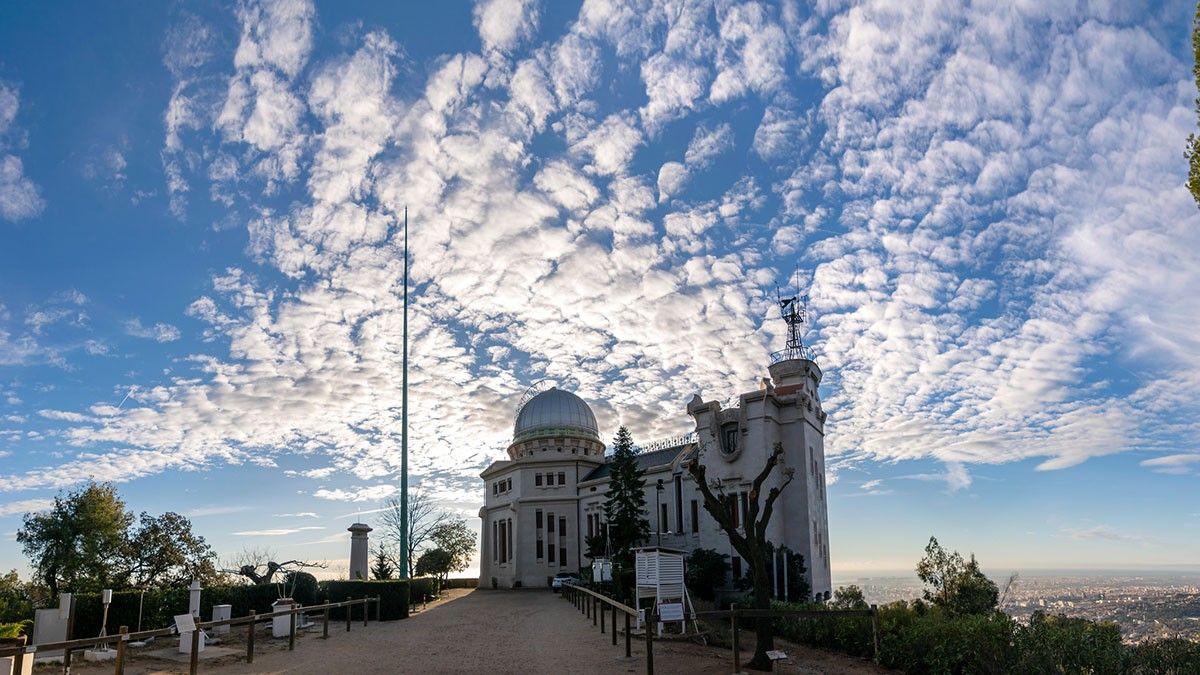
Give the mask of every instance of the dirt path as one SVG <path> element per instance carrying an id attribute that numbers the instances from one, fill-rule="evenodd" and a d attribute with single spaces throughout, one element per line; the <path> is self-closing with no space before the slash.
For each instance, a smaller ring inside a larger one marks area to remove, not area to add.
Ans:
<path id="1" fill-rule="evenodd" d="M 256 639 L 256 663 L 248 665 L 240 655 L 200 663 L 200 672 L 227 675 L 261 673 L 297 675 L 339 673 L 368 674 L 417 673 L 557 674 L 567 672 L 582 675 L 645 672 L 644 643 L 635 640 L 632 659 L 624 658 L 623 635 L 616 646 L 566 601 L 547 591 L 453 591 L 448 600 L 432 605 L 404 621 L 355 625 L 348 635 L 343 624 L 324 641 L 319 630 L 300 636 L 294 652 L 286 651 L 286 640 Z M 729 651 L 687 643 L 656 642 L 654 646 L 656 673 L 678 673 L 724 675 L 732 671 Z M 782 643 L 778 646 L 792 658 L 775 672 L 835 675 L 890 672 L 860 660 Z M 186 672 L 186 664 L 174 664 L 142 658 L 136 659 L 126 671 L 130 675 L 151 675 Z M 93 666 L 72 671 L 89 675 L 113 672 Z M 235 636 L 224 645 L 238 647 Z"/>

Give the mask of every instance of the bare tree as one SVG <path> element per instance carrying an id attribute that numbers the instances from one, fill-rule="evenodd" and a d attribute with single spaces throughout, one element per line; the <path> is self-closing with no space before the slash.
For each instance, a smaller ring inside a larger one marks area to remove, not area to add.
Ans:
<path id="1" fill-rule="evenodd" d="M 281 572 L 285 573 L 307 569 L 324 569 L 328 567 L 327 563 L 294 559 L 281 562 L 275 562 L 276 552 L 266 548 L 251 548 L 247 547 L 227 562 L 227 568 L 223 571 L 238 575 L 257 585 L 273 583 L 275 575 Z"/>
<path id="2" fill-rule="evenodd" d="M 394 561 L 396 565 L 405 564 L 410 578 L 414 576 L 416 557 L 423 545 L 431 541 L 432 532 L 451 518 L 451 513 L 439 510 L 437 503 L 421 490 L 410 490 L 408 497 L 408 561 Z M 394 547 L 398 548 L 403 530 L 401 515 L 401 505 L 398 499 L 393 498 L 387 500 L 381 515 L 382 538 Z"/>
<path id="3" fill-rule="evenodd" d="M 753 480 L 748 495 L 742 527 L 738 527 L 719 479 L 709 483 L 705 467 L 697 457 L 689 462 L 687 469 L 703 496 L 705 510 L 714 518 L 726 534 L 737 553 L 749 564 L 754 592 L 754 605 L 756 609 L 770 609 L 771 577 L 767 566 L 772 547 L 765 534 L 776 500 L 793 478 L 794 470 L 787 468 L 782 469 L 783 480 L 779 485 L 770 489 L 760 510 L 760 499 L 762 487 L 776 465 L 782 465 L 786 456 L 782 444 L 776 443 L 766 465 Z M 772 664 L 766 652 L 773 650 L 773 629 L 771 620 L 761 618 L 757 621 L 755 655 L 746 667 L 758 670 L 771 670 Z"/>

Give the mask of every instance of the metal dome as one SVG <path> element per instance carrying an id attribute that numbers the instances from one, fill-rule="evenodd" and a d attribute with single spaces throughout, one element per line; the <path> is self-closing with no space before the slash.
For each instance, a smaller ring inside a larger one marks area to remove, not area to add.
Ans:
<path id="1" fill-rule="evenodd" d="M 598 426 L 594 415 L 588 405 L 579 397 L 573 393 L 553 387 L 530 398 L 518 412 L 514 426 L 514 443 L 540 436 L 578 436 L 599 440 Z"/>

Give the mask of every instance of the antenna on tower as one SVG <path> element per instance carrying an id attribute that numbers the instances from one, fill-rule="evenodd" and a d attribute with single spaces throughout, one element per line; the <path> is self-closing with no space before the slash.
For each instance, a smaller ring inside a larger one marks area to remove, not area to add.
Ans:
<path id="1" fill-rule="evenodd" d="M 781 317 L 787 325 L 787 338 L 785 349 L 772 353 L 771 358 L 772 363 L 785 360 L 802 359 L 813 360 L 812 350 L 803 344 L 802 325 L 808 321 L 808 312 L 807 308 L 808 296 L 793 295 L 785 297 L 777 285 L 777 299 Z M 797 294 L 799 289 L 797 277 Z"/>

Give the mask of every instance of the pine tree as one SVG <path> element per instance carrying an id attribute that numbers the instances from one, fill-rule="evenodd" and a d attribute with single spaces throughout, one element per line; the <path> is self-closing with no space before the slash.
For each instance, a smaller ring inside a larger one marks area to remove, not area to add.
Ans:
<path id="1" fill-rule="evenodd" d="M 627 427 L 621 426 L 614 440 L 615 452 L 610 461 L 610 479 L 605 513 L 613 556 L 627 565 L 632 562 L 631 549 L 649 538 L 650 524 L 644 513 L 646 508 L 644 470 L 639 469 L 633 441 Z"/>

